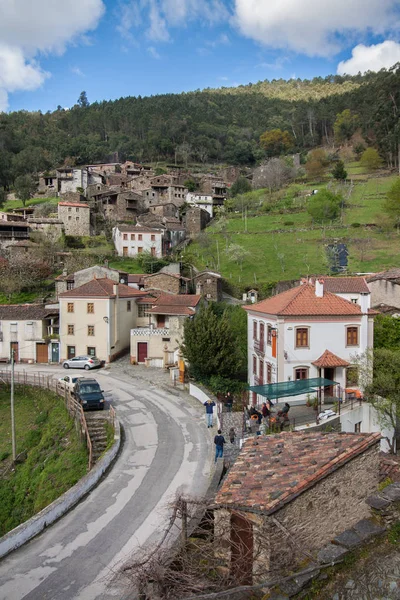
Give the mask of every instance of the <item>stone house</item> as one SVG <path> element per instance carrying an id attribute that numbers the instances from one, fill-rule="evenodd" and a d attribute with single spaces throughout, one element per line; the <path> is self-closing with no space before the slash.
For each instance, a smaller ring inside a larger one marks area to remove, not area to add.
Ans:
<path id="1" fill-rule="evenodd" d="M 65 271 L 55 279 L 55 285 L 56 297 L 58 298 L 60 294 L 73 289 L 91 281 L 95 278 L 106 278 L 116 283 L 128 285 L 128 274 L 127 272 L 111 268 L 106 266 L 95 265 L 88 268 L 82 269 L 73 273 L 69 274 Z"/>
<path id="2" fill-rule="evenodd" d="M 39 246 L 38 244 L 28 239 L 24 240 L 21 240 L 6 247 L 7 253 L 9 257 L 18 257 L 30 255 L 34 255 Z"/>
<path id="3" fill-rule="evenodd" d="M 149 252 L 152 256 L 161 257 L 164 255 L 164 247 L 163 243 L 164 231 L 160 229 L 154 229 L 142 226 L 126 225 L 117 225 L 113 230 L 113 239 L 115 248 L 118 256 L 136 256 L 144 252 Z"/>
<path id="4" fill-rule="evenodd" d="M 206 228 L 211 218 L 209 212 L 199 207 L 192 206 L 186 210 L 185 217 L 185 224 L 187 233 L 189 237 L 196 237 L 202 230 Z"/>
<path id="5" fill-rule="evenodd" d="M 103 213 L 105 218 L 115 222 L 129 220 L 133 220 L 144 210 L 143 206 L 144 204 L 142 196 L 136 192 L 118 187 L 112 188 L 106 188 L 104 187 L 99 190 L 90 189 L 90 196 L 91 204 L 95 204 Z"/>
<path id="6" fill-rule="evenodd" d="M 112 280 L 105 277 L 100 279 L 95 278 L 84 284 L 59 295 L 60 315 L 61 360 L 81 355 L 91 355 L 107 362 L 113 361 L 129 349 L 130 335 L 131 328 L 135 326 L 137 317 L 137 309 L 136 300 L 145 294 L 124 284 L 119 284 Z"/>
<path id="7" fill-rule="evenodd" d="M 78 168 L 72 167 L 64 167 L 56 169 L 57 187 L 57 195 L 61 195 L 70 192 L 76 193 L 82 190 L 85 192 L 88 186 L 92 184 L 98 184 L 103 183 L 104 178 L 100 173 L 93 170 L 89 167 Z"/>
<path id="8" fill-rule="evenodd" d="M 22 240 L 27 240 L 29 237 L 30 228 L 26 221 L 21 222 L 15 221 L 0 221 L 0 247 L 7 247 Z"/>
<path id="9" fill-rule="evenodd" d="M 373 346 L 373 320 L 376 313 L 369 308 L 370 299 L 368 294 L 360 292 L 359 303 L 348 300 L 334 293 L 326 291 L 324 279 L 316 279 L 315 284 L 305 283 L 260 302 L 244 307 L 248 314 L 248 362 L 249 382 L 252 389 L 252 402 L 257 404 L 264 400 L 269 388 L 269 384 L 304 381 L 304 388 L 308 387 L 305 380 L 322 377 L 334 383 L 327 384 L 321 391 L 321 401 L 343 397 L 343 389 L 356 385 L 357 375 L 355 357 Z M 305 404 L 307 397 L 306 392 L 296 396 L 290 401 L 294 404 Z"/>
<path id="10" fill-rule="evenodd" d="M 88 204 L 75 202 L 60 202 L 58 205 L 58 218 L 64 225 L 65 235 L 76 236 L 91 236 L 91 227 L 90 208 Z"/>
<path id="11" fill-rule="evenodd" d="M 196 295 L 184 295 L 162 294 L 157 297 L 147 296 L 137 301 L 138 313 L 137 326 L 131 330 L 131 364 L 143 363 L 147 366 L 164 368 L 176 364 L 178 360 L 179 349 L 183 339 L 184 323 L 186 319 L 195 315 L 200 305 L 201 297 Z"/>
<path id="12" fill-rule="evenodd" d="M 177 219 L 179 216 L 179 211 L 177 207 L 174 203 L 166 203 L 162 204 L 155 204 L 150 207 L 149 211 L 151 214 L 161 218 L 165 217 L 166 218 L 173 218 Z"/>
<path id="13" fill-rule="evenodd" d="M 368 287 L 371 293 L 371 302 L 372 306 L 381 312 L 388 313 L 395 313 L 400 311 L 400 268 L 393 268 L 386 271 L 375 274 L 367 277 L 367 281 Z"/>
<path id="14" fill-rule="evenodd" d="M 196 290 L 196 294 L 203 296 L 206 300 L 210 301 L 221 302 L 222 300 L 222 278 L 219 273 L 207 270 L 199 273 L 193 277 L 193 283 Z"/>
<path id="15" fill-rule="evenodd" d="M 180 275 L 181 274 L 164 272 L 162 271 L 153 274 L 143 275 L 142 280 L 144 284 L 144 289 L 149 289 L 156 290 L 171 294 L 187 294 L 188 290 L 188 285 L 189 279 L 188 279 Z"/>
<path id="16" fill-rule="evenodd" d="M 11 221 L 12 222 L 25 221 L 25 216 L 20 214 L 13 213 L 9 213 L 2 211 L 0 211 L 0 221 L 7 222 Z"/>
<path id="17" fill-rule="evenodd" d="M 10 361 L 13 350 L 15 362 L 30 363 L 47 363 L 52 361 L 52 344 L 58 346 L 58 340 L 54 339 L 51 344 L 46 336 L 58 334 L 58 308 L 51 309 L 43 304 L 21 304 L 17 305 L 0 305 L 0 359 Z"/>
<path id="18" fill-rule="evenodd" d="M 252 583 L 267 575 L 285 574 L 312 556 L 316 557 L 318 550 L 333 540 L 343 531 L 353 526 L 360 520 L 372 516 L 365 499 L 376 491 L 379 480 L 379 433 L 368 434 L 312 432 L 292 432 L 254 438 L 246 440 L 236 461 L 231 468 L 215 498 L 215 538 L 218 544 L 217 554 L 236 575 L 240 574 L 241 583 Z"/>
<path id="19" fill-rule="evenodd" d="M 49 197 L 53 197 L 57 196 L 58 190 L 58 186 L 57 175 L 56 171 L 50 171 L 39 174 L 38 187 L 38 193 L 45 196 Z"/>
<path id="20" fill-rule="evenodd" d="M 190 205 L 204 210 L 208 213 L 210 218 L 213 218 L 213 198 L 212 194 L 207 194 L 199 192 L 188 192 L 186 196 L 186 203 Z"/>
<path id="21" fill-rule="evenodd" d="M 64 223 L 57 218 L 43 217 L 29 217 L 27 220 L 32 232 L 38 231 L 45 234 L 45 235 L 54 239 L 58 239 L 63 234 L 64 228 Z"/>

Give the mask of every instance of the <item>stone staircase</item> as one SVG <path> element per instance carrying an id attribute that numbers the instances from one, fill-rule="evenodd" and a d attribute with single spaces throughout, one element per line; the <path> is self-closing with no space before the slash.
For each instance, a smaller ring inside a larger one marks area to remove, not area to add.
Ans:
<path id="1" fill-rule="evenodd" d="M 107 423 L 107 419 L 97 413 L 90 413 L 86 412 L 85 415 L 89 433 L 92 445 L 92 456 L 93 464 L 98 460 L 105 450 L 107 445 L 107 433 L 105 425 Z"/>

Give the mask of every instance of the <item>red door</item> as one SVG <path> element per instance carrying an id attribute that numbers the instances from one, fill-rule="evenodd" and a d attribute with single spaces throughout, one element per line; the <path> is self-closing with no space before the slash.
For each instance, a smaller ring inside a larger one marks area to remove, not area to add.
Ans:
<path id="1" fill-rule="evenodd" d="M 147 342 L 138 342 L 138 363 L 144 363 L 146 358 L 147 358 Z"/>
<path id="2" fill-rule="evenodd" d="M 10 347 L 11 353 L 11 357 L 13 352 L 14 352 L 14 362 L 18 362 L 19 360 L 19 351 L 18 342 L 11 342 Z"/>
<path id="3" fill-rule="evenodd" d="M 157 328 L 164 328 L 165 326 L 165 315 L 157 315 Z"/>
<path id="4" fill-rule="evenodd" d="M 231 574 L 236 580 L 235 584 L 244 585 L 252 585 L 253 557 L 253 528 L 251 522 L 236 513 L 231 513 Z"/>

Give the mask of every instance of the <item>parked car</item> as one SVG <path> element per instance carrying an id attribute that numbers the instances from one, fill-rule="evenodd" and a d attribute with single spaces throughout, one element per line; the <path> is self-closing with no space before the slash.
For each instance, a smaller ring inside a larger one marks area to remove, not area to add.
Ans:
<path id="1" fill-rule="evenodd" d="M 97 367 L 101 367 L 101 361 L 97 357 L 93 356 L 83 355 L 84 356 L 79 356 L 63 361 L 62 365 L 65 369 L 72 368 L 81 368 L 87 370 Z"/>
<path id="2" fill-rule="evenodd" d="M 99 384 L 95 379 L 83 378 L 79 378 L 75 385 L 74 390 L 75 398 L 82 406 L 84 410 L 95 408 L 102 410 L 104 409 L 104 396 Z"/>
<path id="3" fill-rule="evenodd" d="M 79 378 L 84 378 L 84 376 L 83 375 L 79 375 L 73 376 L 68 375 L 66 376 L 58 379 L 57 383 L 60 388 L 64 390 L 65 389 L 66 389 L 72 393 L 74 391 L 74 387 Z"/>

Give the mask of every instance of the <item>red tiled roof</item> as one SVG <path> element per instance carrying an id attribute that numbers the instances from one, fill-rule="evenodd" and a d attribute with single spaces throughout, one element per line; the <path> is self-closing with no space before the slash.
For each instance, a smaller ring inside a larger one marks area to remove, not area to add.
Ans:
<path id="1" fill-rule="evenodd" d="M 69 290 L 60 294 L 60 298 L 74 298 L 97 297 L 115 297 L 114 286 L 118 285 L 118 294 L 120 298 L 143 297 L 144 292 L 132 288 L 124 284 L 118 284 L 114 281 L 107 278 L 96 278 L 86 283 L 71 290 Z"/>
<path id="2" fill-rule="evenodd" d="M 172 305 L 165 305 L 160 306 L 157 304 L 147 311 L 148 313 L 155 314 L 174 315 L 178 315 L 191 316 L 195 314 L 195 310 L 191 307 Z"/>
<path id="3" fill-rule="evenodd" d="M 128 283 L 141 283 L 143 282 L 144 274 L 128 274 Z"/>
<path id="4" fill-rule="evenodd" d="M 15 305 L 0 305 L 0 320 L 30 321 L 37 320 L 41 320 L 45 318 L 50 310 L 46 308 L 44 304 L 17 304 Z"/>
<path id="5" fill-rule="evenodd" d="M 400 268 L 393 268 L 388 270 L 376 273 L 369 276 L 367 276 L 367 282 L 371 282 L 379 280 L 390 280 L 396 282 L 394 283 L 398 283 L 398 280 L 400 280 Z"/>
<path id="6" fill-rule="evenodd" d="M 280 316 L 343 316 L 356 315 L 361 316 L 361 310 L 360 306 L 329 292 L 324 291 L 322 298 L 315 295 L 315 287 L 310 284 L 303 284 L 255 304 L 248 306 L 244 306 L 244 309 L 252 312 L 270 314 Z"/>
<path id="7" fill-rule="evenodd" d="M 335 293 L 370 293 L 365 277 L 361 276 L 347 277 L 337 277 L 323 276 L 324 282 L 324 290 L 328 292 Z"/>
<path id="8" fill-rule="evenodd" d="M 178 295 L 166 294 L 161 294 L 157 300 L 157 306 L 182 306 L 193 307 L 197 306 L 200 301 L 202 297 L 201 295 L 185 294 Z"/>
<path id="9" fill-rule="evenodd" d="M 144 226 L 117 225 L 117 228 L 120 232 L 125 233 L 129 233 L 144 232 L 160 234 L 163 233 L 160 229 L 152 228 Z"/>
<path id="10" fill-rule="evenodd" d="M 349 461 L 380 441 L 380 433 L 369 434 L 309 432 L 291 432 L 250 439 L 246 440 L 236 461 L 231 468 L 222 486 L 216 496 L 216 503 L 223 506 L 272 514 L 286 504 Z"/>
<path id="11" fill-rule="evenodd" d="M 65 201 L 67 202 L 59 202 L 58 205 L 64 206 L 77 207 L 81 208 L 81 207 L 85 208 L 89 208 L 89 205 L 85 203 L 75 202 L 69 202 Z"/>
<path id="12" fill-rule="evenodd" d="M 350 363 L 343 359 L 337 356 L 330 351 L 325 349 L 325 352 L 315 361 L 311 363 L 319 368 L 340 367 L 347 367 Z"/>

